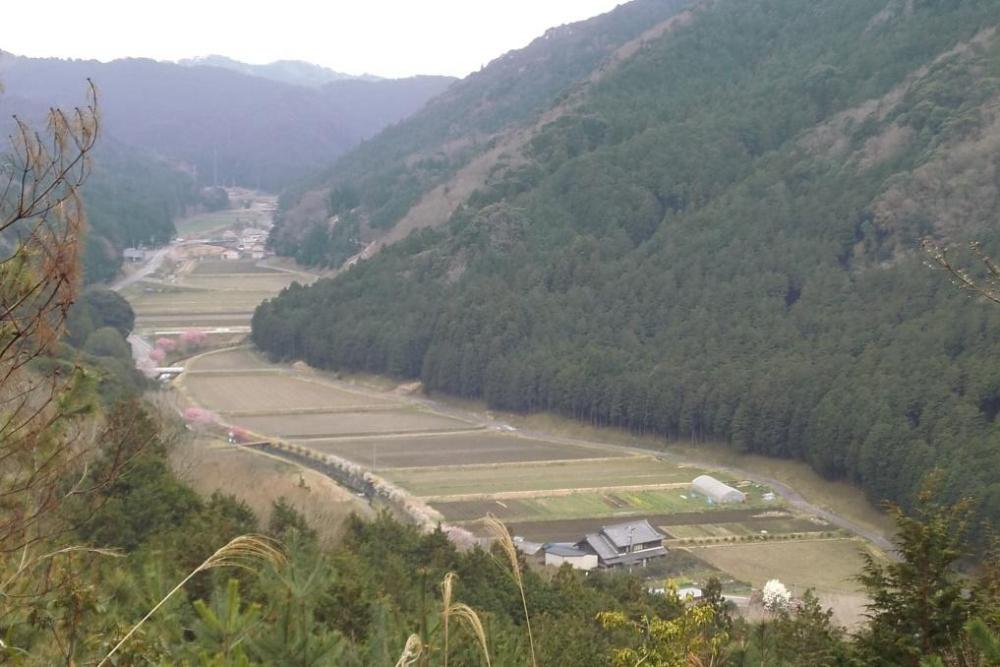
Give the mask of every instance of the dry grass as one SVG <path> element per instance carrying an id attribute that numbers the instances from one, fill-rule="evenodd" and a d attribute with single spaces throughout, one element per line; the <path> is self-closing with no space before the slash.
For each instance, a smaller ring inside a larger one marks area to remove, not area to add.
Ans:
<path id="1" fill-rule="evenodd" d="M 171 463 L 177 475 L 201 494 L 207 496 L 216 491 L 234 496 L 247 503 L 265 525 L 269 521 L 273 501 L 282 496 L 300 512 L 326 543 L 333 543 L 338 539 L 345 519 L 352 513 L 370 517 L 372 511 L 368 504 L 319 472 L 304 468 L 252 451 L 211 440 L 199 440 L 194 442 L 178 445 L 171 453 Z"/>
<path id="2" fill-rule="evenodd" d="M 814 588 L 823 605 L 833 608 L 837 622 L 850 627 L 859 621 L 867 599 L 855 578 L 861 571 L 863 563 L 862 554 L 866 547 L 863 542 L 853 539 L 832 539 L 776 542 L 700 547 L 688 547 L 688 551 L 717 568 L 760 589 L 768 579 L 778 579 L 787 586 L 795 596 L 801 596 L 807 588 Z"/>
<path id="3" fill-rule="evenodd" d="M 494 517 L 488 515 L 483 522 L 487 531 L 501 550 L 508 562 L 512 576 L 521 596 L 522 603 L 530 649 L 531 660 L 533 667 L 537 667 L 537 663 L 530 620 L 530 615 L 527 605 L 522 573 L 518 556 L 518 552 L 509 531 L 503 523 Z"/>
<path id="4" fill-rule="evenodd" d="M 125 635 L 98 664 L 98 667 L 104 665 L 157 610 L 161 607 L 192 578 L 199 573 L 211 569 L 226 567 L 243 568 L 253 570 L 268 563 L 277 568 L 285 563 L 285 556 L 279 545 L 270 538 L 257 535 L 243 535 L 235 538 L 215 552 L 193 570 L 168 593 L 139 621 Z"/>

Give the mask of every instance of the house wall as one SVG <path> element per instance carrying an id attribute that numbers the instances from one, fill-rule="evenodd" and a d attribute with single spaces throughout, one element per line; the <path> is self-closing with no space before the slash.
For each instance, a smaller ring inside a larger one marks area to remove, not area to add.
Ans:
<path id="1" fill-rule="evenodd" d="M 545 554 L 545 564 L 548 565 L 560 566 L 564 563 L 569 563 L 574 569 L 583 570 L 589 570 L 596 569 L 598 565 L 598 557 L 594 554 L 588 554 L 578 557 L 564 557 L 549 553 Z"/>

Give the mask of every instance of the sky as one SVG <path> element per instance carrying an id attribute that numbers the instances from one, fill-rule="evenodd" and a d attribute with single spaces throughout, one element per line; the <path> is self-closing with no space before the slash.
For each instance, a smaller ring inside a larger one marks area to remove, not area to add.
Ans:
<path id="1" fill-rule="evenodd" d="M 313 0 L 49 0 L 42 2 L 5 2 L 0 25 L 0 49 L 20 55 L 107 60 L 124 57 L 144 57 L 167 61 L 216 53 L 254 64 L 283 59 L 305 60 L 351 74 L 366 73 L 388 77 L 428 74 L 467 75 L 507 51 L 524 46 L 549 28 L 606 12 L 625 0 Z"/>

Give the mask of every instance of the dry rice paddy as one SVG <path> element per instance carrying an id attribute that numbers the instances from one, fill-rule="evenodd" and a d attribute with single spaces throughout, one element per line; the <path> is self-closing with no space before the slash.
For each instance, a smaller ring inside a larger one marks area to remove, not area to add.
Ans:
<path id="1" fill-rule="evenodd" d="M 283 411 L 357 409 L 384 406 L 388 403 L 378 398 L 344 391 L 326 384 L 284 375 L 210 374 L 194 373 L 186 377 L 183 384 L 192 399 L 200 405 L 211 406 L 212 411 L 225 412 L 267 413 L 272 416 Z M 275 435 L 302 428 L 315 430 L 316 426 L 292 414 L 285 419 L 273 420 L 267 423 L 267 428 L 276 427 Z M 262 372 L 267 368 L 259 366 L 253 371 Z"/>
<path id="2" fill-rule="evenodd" d="M 230 349 L 195 358 L 181 382 L 195 403 L 223 415 L 223 419 L 261 435 L 283 438 L 323 454 L 339 456 L 366 467 L 429 503 L 447 519 L 478 531 L 477 520 L 490 513 L 506 521 L 513 533 L 535 541 L 574 541 L 604 525 L 631 518 L 645 518 L 667 534 L 669 547 L 689 550 L 703 569 L 712 566 L 757 587 L 774 575 L 793 587 L 813 586 L 839 602 L 847 624 L 863 602 L 850 582 L 859 570 L 858 542 L 847 540 L 822 521 L 790 513 L 780 500 L 764 501 L 760 485 L 742 485 L 750 500 L 739 507 L 712 505 L 689 491 L 689 481 L 705 471 L 612 447 L 551 440 L 486 429 L 483 425 L 432 411 L 419 402 L 384 391 L 349 386 L 303 367 L 272 364 L 247 349 Z"/>
<path id="3" fill-rule="evenodd" d="M 529 462 L 592 458 L 595 454 L 592 450 L 575 446 L 488 432 L 478 432 L 357 440 L 330 440 L 305 442 L 310 448 L 329 454 L 334 454 L 368 466 L 376 459 L 380 471 L 390 478 L 395 478 L 393 471 L 382 469 L 402 467 L 431 467 Z M 482 482 L 489 479 L 489 471 L 463 469 L 457 470 L 450 469 L 446 474 L 474 483 L 478 480 L 482 489 Z"/>
<path id="4" fill-rule="evenodd" d="M 241 415 L 231 418 L 236 424 L 257 433 L 274 435 L 291 440 L 316 438 L 320 439 L 340 437 L 468 430 L 471 424 L 440 415 L 412 410 L 374 410 L 367 412 L 356 412 L 350 411 L 325 413 Z"/>
<path id="5" fill-rule="evenodd" d="M 235 348 L 217 352 L 192 359 L 187 366 L 188 372 L 213 371 L 229 371 L 234 372 L 250 370 L 260 370 L 265 371 L 273 369 L 273 365 L 261 356 L 246 348 Z M 189 375 L 192 380 L 195 375 Z"/>
<path id="6" fill-rule="evenodd" d="M 448 467 L 432 468 L 428 467 L 382 471 L 384 476 L 419 496 L 435 496 L 606 487 L 616 487 L 686 483 L 704 471 L 693 468 L 673 465 L 651 457 L 635 456 L 607 458 L 607 452 L 586 451 L 596 460 L 560 460 L 534 465 L 496 465 L 477 470 L 470 467 L 458 474 Z"/>

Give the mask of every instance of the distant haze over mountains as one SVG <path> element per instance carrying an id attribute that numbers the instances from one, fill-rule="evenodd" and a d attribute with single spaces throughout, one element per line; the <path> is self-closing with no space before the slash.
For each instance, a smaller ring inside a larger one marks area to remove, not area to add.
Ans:
<path id="1" fill-rule="evenodd" d="M 340 72 L 315 64 L 298 60 L 281 60 L 265 64 L 249 64 L 221 55 L 209 55 L 178 60 L 177 64 L 184 66 L 203 66 L 218 67 L 246 74 L 297 85 L 319 86 L 336 81 L 351 80 L 379 81 L 385 79 L 369 74 L 353 75 Z"/>
<path id="2" fill-rule="evenodd" d="M 455 79 L 435 76 L 390 80 L 341 75 L 306 63 L 277 63 L 257 67 L 211 56 L 209 66 L 193 66 L 142 59 L 124 59 L 103 63 L 98 61 L 24 58 L 0 51 L 0 78 L 5 90 L 0 96 L 0 127 L 15 113 L 36 121 L 52 105 L 71 108 L 83 104 L 87 78 L 97 85 L 105 137 L 148 150 L 189 168 L 202 184 L 235 184 L 277 190 L 330 163 L 358 143 L 421 108 L 431 98 L 444 91 Z M 320 80 L 324 75 L 332 79 L 324 84 Z"/>

